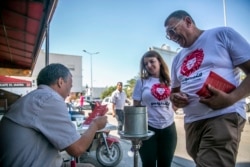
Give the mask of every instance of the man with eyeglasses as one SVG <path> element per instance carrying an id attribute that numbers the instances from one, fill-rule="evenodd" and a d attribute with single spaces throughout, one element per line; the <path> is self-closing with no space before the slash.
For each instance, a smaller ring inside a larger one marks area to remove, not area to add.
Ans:
<path id="1" fill-rule="evenodd" d="M 166 29 L 166 38 L 179 44 L 183 48 L 176 56 L 173 61 L 171 73 L 172 85 L 171 101 L 175 107 L 183 108 L 185 115 L 184 119 L 186 135 L 186 145 L 187 151 L 193 159 L 198 167 L 212 167 L 216 166 L 225 167 L 235 167 L 237 154 L 242 131 L 246 121 L 245 102 L 244 98 L 250 94 L 249 84 L 250 86 L 250 45 L 242 36 L 233 29 L 229 27 L 220 27 L 207 30 L 201 30 L 197 28 L 193 18 L 185 11 L 179 10 L 170 14 L 166 19 L 164 25 Z M 240 68 L 246 75 L 245 79 L 240 82 Z"/>

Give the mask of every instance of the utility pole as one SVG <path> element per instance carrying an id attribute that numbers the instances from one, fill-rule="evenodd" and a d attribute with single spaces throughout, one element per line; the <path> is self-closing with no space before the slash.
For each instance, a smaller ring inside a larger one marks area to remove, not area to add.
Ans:
<path id="1" fill-rule="evenodd" d="M 90 65 L 91 79 L 90 95 L 91 99 L 93 98 L 93 79 L 92 64 L 92 55 L 99 54 L 99 52 L 89 52 L 86 50 L 84 50 L 82 51 L 90 55 Z"/>

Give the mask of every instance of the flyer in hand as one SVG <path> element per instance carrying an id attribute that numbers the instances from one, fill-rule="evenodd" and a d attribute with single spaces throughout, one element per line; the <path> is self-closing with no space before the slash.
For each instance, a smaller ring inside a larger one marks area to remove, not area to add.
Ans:
<path id="1" fill-rule="evenodd" d="M 219 75 L 211 71 L 208 77 L 200 90 L 197 92 L 195 93 L 201 97 L 203 97 L 207 98 L 211 96 L 211 92 L 209 92 L 208 87 L 207 89 L 208 85 L 210 85 L 215 88 L 225 92 L 228 93 L 229 93 L 236 88 L 233 84 L 229 82 Z"/>
<path id="2" fill-rule="evenodd" d="M 102 105 L 98 103 L 97 104 L 96 106 L 95 104 L 94 110 L 90 113 L 89 117 L 87 117 L 83 123 L 83 125 L 89 125 L 92 121 L 92 120 L 98 116 L 102 116 L 106 114 L 108 110 L 107 105 Z"/>

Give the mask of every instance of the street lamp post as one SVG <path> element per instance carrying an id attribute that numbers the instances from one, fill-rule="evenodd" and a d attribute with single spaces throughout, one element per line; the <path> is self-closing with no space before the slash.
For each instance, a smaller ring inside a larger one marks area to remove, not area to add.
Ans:
<path id="1" fill-rule="evenodd" d="M 90 55 L 90 66 L 91 78 L 91 82 L 90 95 L 90 96 L 92 100 L 93 92 L 93 79 L 92 66 L 92 55 L 97 54 L 99 54 L 99 52 L 92 52 L 94 53 L 90 52 L 89 52 L 85 50 L 82 51 Z"/>
<path id="2" fill-rule="evenodd" d="M 224 20 L 224 26 L 227 26 L 227 22 L 226 13 L 226 0 L 223 0 L 223 6 Z"/>

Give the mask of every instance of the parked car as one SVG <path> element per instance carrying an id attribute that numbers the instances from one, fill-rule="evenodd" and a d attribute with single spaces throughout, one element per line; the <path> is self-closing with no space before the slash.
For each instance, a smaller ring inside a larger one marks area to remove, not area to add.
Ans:
<path id="1" fill-rule="evenodd" d="M 84 104 L 83 109 L 88 110 L 93 110 L 96 103 L 96 102 L 101 103 L 102 99 L 101 101 L 101 98 L 97 97 L 92 98 L 89 96 L 84 96 Z"/>
<path id="2" fill-rule="evenodd" d="M 109 96 L 107 97 L 106 97 L 103 99 L 101 104 L 103 105 L 107 105 L 108 109 L 107 115 L 108 114 L 112 114 L 112 104 L 111 97 Z M 129 106 L 132 105 L 132 101 L 131 100 L 127 98 L 125 102 L 125 106 Z"/>

